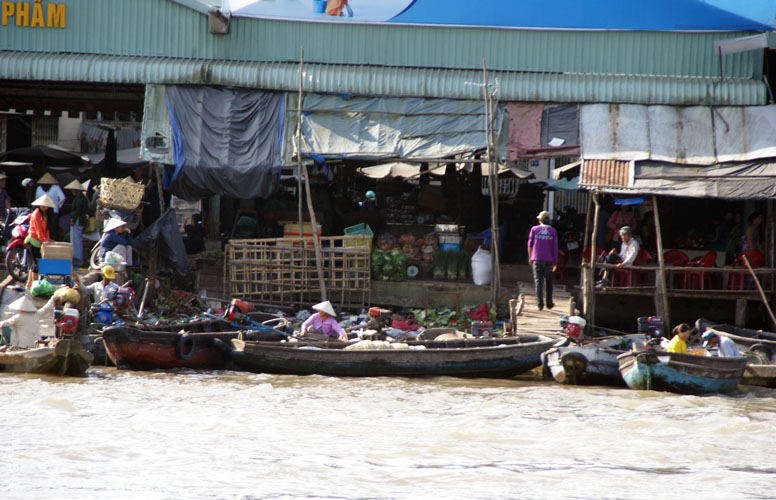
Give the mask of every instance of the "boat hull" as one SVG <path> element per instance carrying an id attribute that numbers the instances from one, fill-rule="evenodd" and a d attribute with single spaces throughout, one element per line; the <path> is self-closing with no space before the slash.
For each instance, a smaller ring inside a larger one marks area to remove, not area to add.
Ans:
<path id="1" fill-rule="evenodd" d="M 760 387 L 776 388 L 776 365 L 767 365 L 747 364 L 746 368 L 743 375 L 740 383 L 745 385 L 762 386 Z"/>
<path id="2" fill-rule="evenodd" d="M 202 369 L 228 369 L 232 358 L 228 342 L 237 337 L 237 332 L 186 333 L 164 332 L 150 332 L 131 327 L 111 327 L 105 329 L 102 336 L 106 351 L 110 359 L 120 369 L 145 370 L 183 368 Z"/>
<path id="3" fill-rule="evenodd" d="M 711 357 L 680 353 L 671 353 L 651 350 L 626 352 L 618 357 L 620 372 L 625 382 L 630 389 L 667 391 L 682 394 L 710 394 L 734 391 L 741 379 L 746 365 L 746 357 L 729 358 Z"/>
<path id="4" fill-rule="evenodd" d="M 642 347 L 647 340 L 645 335 L 635 334 L 621 337 L 608 337 L 594 340 L 584 344 L 577 344 L 567 343 L 563 345 L 553 347 L 542 355 L 542 360 L 544 372 L 549 374 L 557 383 L 572 385 L 601 385 L 624 386 L 625 384 L 619 369 L 618 356 L 631 348 L 636 344 Z"/>
<path id="5" fill-rule="evenodd" d="M 59 339 L 52 342 L 49 347 L 44 347 L 0 353 L 0 371 L 19 373 L 25 373 L 46 374 L 62 376 L 83 376 L 90 366 L 93 359 L 93 355 L 84 349 L 79 341 L 71 339 Z"/>
<path id="6" fill-rule="evenodd" d="M 418 376 L 494 377 L 501 378 L 514 376 L 531 370 L 541 365 L 541 353 L 552 347 L 553 339 L 535 336 L 532 340 L 501 345 L 490 345 L 486 347 L 441 347 L 444 343 L 439 341 L 428 343 L 429 348 L 358 350 L 299 347 L 292 343 L 283 344 L 234 340 L 234 362 L 236 368 L 259 373 L 342 376 L 352 377 L 391 376 L 413 377 Z M 413 347 L 420 347 L 421 342 L 415 342 Z"/>

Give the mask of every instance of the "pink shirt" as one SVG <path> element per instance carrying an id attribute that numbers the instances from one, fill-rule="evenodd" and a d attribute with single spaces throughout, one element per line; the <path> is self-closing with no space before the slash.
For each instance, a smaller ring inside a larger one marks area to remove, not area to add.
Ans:
<path id="1" fill-rule="evenodd" d="M 303 323 L 301 328 L 302 332 L 306 332 L 308 327 L 312 325 L 315 330 L 321 330 L 326 335 L 331 337 L 336 336 L 345 336 L 344 331 L 340 326 L 334 317 L 329 316 L 326 320 L 322 320 L 319 314 L 317 313 L 312 315 Z M 336 332 L 337 335 L 332 335 L 332 331 Z"/>

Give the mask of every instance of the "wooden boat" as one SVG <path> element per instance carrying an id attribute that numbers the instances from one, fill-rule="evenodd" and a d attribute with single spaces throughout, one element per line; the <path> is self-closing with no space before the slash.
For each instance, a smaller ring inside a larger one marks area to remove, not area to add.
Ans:
<path id="1" fill-rule="evenodd" d="M 618 356 L 619 369 L 625 382 L 630 389 L 667 391 L 683 394 L 706 394 L 733 391 L 741 380 L 747 361 L 746 357 L 720 357 L 668 352 L 650 349 L 642 351 L 629 351 Z"/>
<path id="2" fill-rule="evenodd" d="M 108 357 L 120 369 L 144 370 L 184 368 L 199 369 L 227 369 L 231 367 L 232 353 L 231 340 L 238 337 L 239 331 L 235 330 L 224 332 L 195 332 L 151 331 L 131 326 L 113 326 L 103 330 L 102 337 Z M 250 338 L 276 342 L 287 337 L 273 332 L 250 332 Z"/>
<path id="3" fill-rule="evenodd" d="M 47 346 L 27 349 L 0 351 L 0 371 L 19 373 L 25 373 L 46 374 L 62 376 L 83 376 L 91 364 L 93 355 L 84 349 L 79 341 L 72 339 L 52 339 Z"/>
<path id="4" fill-rule="evenodd" d="M 360 350 L 343 348 L 344 342 L 330 343 L 332 347 L 311 346 L 304 342 L 288 342 L 276 343 L 249 341 L 242 337 L 232 340 L 235 368 L 260 373 L 367 377 L 372 376 L 445 376 L 470 377 L 509 377 L 526 372 L 541 365 L 540 354 L 552 346 L 554 339 L 534 335 L 496 338 L 458 338 L 451 340 L 419 340 L 407 342 L 404 349 L 386 348 Z"/>
<path id="5" fill-rule="evenodd" d="M 97 362 L 110 366 L 115 365 L 122 369 L 147 370 L 155 369 L 182 368 L 224 369 L 231 357 L 230 339 L 236 338 L 240 324 L 218 317 L 200 319 L 183 323 L 147 324 L 142 323 L 104 328 L 99 334 L 90 334 L 84 343 L 94 355 Z M 287 320 L 274 314 L 261 312 L 253 312 L 246 315 L 249 321 L 277 327 L 285 327 Z M 279 340 L 283 338 L 275 335 L 261 337 L 267 340 Z M 188 340 L 180 341 L 183 334 L 189 334 Z M 196 355 L 190 352 L 195 347 L 198 351 Z M 110 330 L 109 340 L 103 336 Z M 122 362 L 122 366 L 117 365 L 116 358 Z M 112 349 L 108 350 L 108 343 L 112 343 Z M 196 346 L 191 343 L 196 340 Z M 211 343 L 213 349 L 208 348 Z"/>
<path id="6" fill-rule="evenodd" d="M 563 384 L 580 385 L 612 385 L 621 386 L 625 385 L 619 370 L 617 356 L 635 348 L 643 350 L 648 338 L 643 334 L 633 334 L 622 336 L 615 336 L 587 339 L 579 344 L 567 338 L 563 338 L 541 356 L 543 369 L 546 375 L 550 376 L 556 381 Z"/>

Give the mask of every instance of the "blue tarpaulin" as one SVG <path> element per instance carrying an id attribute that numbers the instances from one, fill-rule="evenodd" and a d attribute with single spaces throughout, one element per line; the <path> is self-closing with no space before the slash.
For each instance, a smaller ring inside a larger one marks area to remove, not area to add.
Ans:
<path id="1" fill-rule="evenodd" d="M 772 27 L 696 0 L 653 0 L 646 2 L 615 0 L 549 0 L 540 2 L 535 0 L 496 0 L 472 2 L 468 0 L 416 0 L 401 13 L 389 20 L 393 23 L 531 28 L 637 30 L 642 31 L 770 31 Z"/>

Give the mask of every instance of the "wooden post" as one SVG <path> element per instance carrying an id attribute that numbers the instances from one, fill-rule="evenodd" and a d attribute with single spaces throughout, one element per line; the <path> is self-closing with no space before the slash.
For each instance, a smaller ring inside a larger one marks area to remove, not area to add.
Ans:
<path id="1" fill-rule="evenodd" d="M 658 206 L 656 195 L 652 195 L 653 214 L 654 214 L 659 270 L 656 279 L 656 284 L 655 307 L 657 315 L 663 317 L 666 325 L 670 328 L 670 314 L 665 277 L 665 266 L 663 254 L 663 249 L 662 236 Z"/>
<path id="2" fill-rule="evenodd" d="M 304 50 L 302 45 L 301 50 L 299 72 L 299 96 L 297 124 L 297 162 L 300 173 L 304 178 L 307 203 L 312 227 L 313 239 L 316 261 L 316 267 L 321 295 L 321 301 L 327 301 L 327 294 L 325 282 L 323 274 L 320 241 L 320 235 L 318 231 L 316 218 L 312 201 L 310 184 L 308 171 L 302 160 L 302 137 L 301 128 L 302 102 L 303 92 L 302 88 L 303 78 L 303 58 Z M 300 224 L 299 228 L 300 234 L 300 251 L 304 252 L 304 243 L 302 235 L 303 231 L 303 226 L 301 218 L 301 191 L 300 194 Z"/>
<path id="3" fill-rule="evenodd" d="M 591 237 L 591 250 L 589 268 L 587 272 L 587 276 L 583 290 L 583 306 L 586 319 L 589 324 L 595 324 L 595 278 L 596 246 L 596 237 L 598 233 L 598 223 L 600 211 L 600 204 L 598 200 L 598 193 L 592 192 L 592 199 L 595 206 L 593 225 L 593 229 Z"/>
<path id="4" fill-rule="evenodd" d="M 498 244 L 499 239 L 498 216 L 498 171 L 497 166 L 498 158 L 494 159 L 493 116 L 493 99 L 488 87 L 486 62 L 483 58 L 483 91 L 485 107 L 486 158 L 489 169 L 488 183 L 489 187 L 491 214 L 491 263 L 492 267 L 491 274 L 491 302 L 496 305 L 500 291 L 500 264 Z"/>
<path id="5" fill-rule="evenodd" d="M 300 63 L 298 79 L 298 92 L 297 115 L 297 132 L 296 136 L 297 144 L 297 186 L 298 208 L 299 240 L 300 249 L 304 247 L 303 236 L 303 201 L 302 194 L 303 190 L 302 179 L 302 159 L 301 155 L 302 143 L 302 135 L 301 128 L 302 124 L 303 76 L 303 69 L 304 47 L 301 47 Z"/>
<path id="6" fill-rule="evenodd" d="M 742 254 L 742 257 L 749 271 L 753 278 L 765 307 L 766 307 L 773 325 L 776 328 L 776 318 L 768 302 L 762 287 L 756 274 L 753 270 L 746 256 L 747 255 Z"/>

